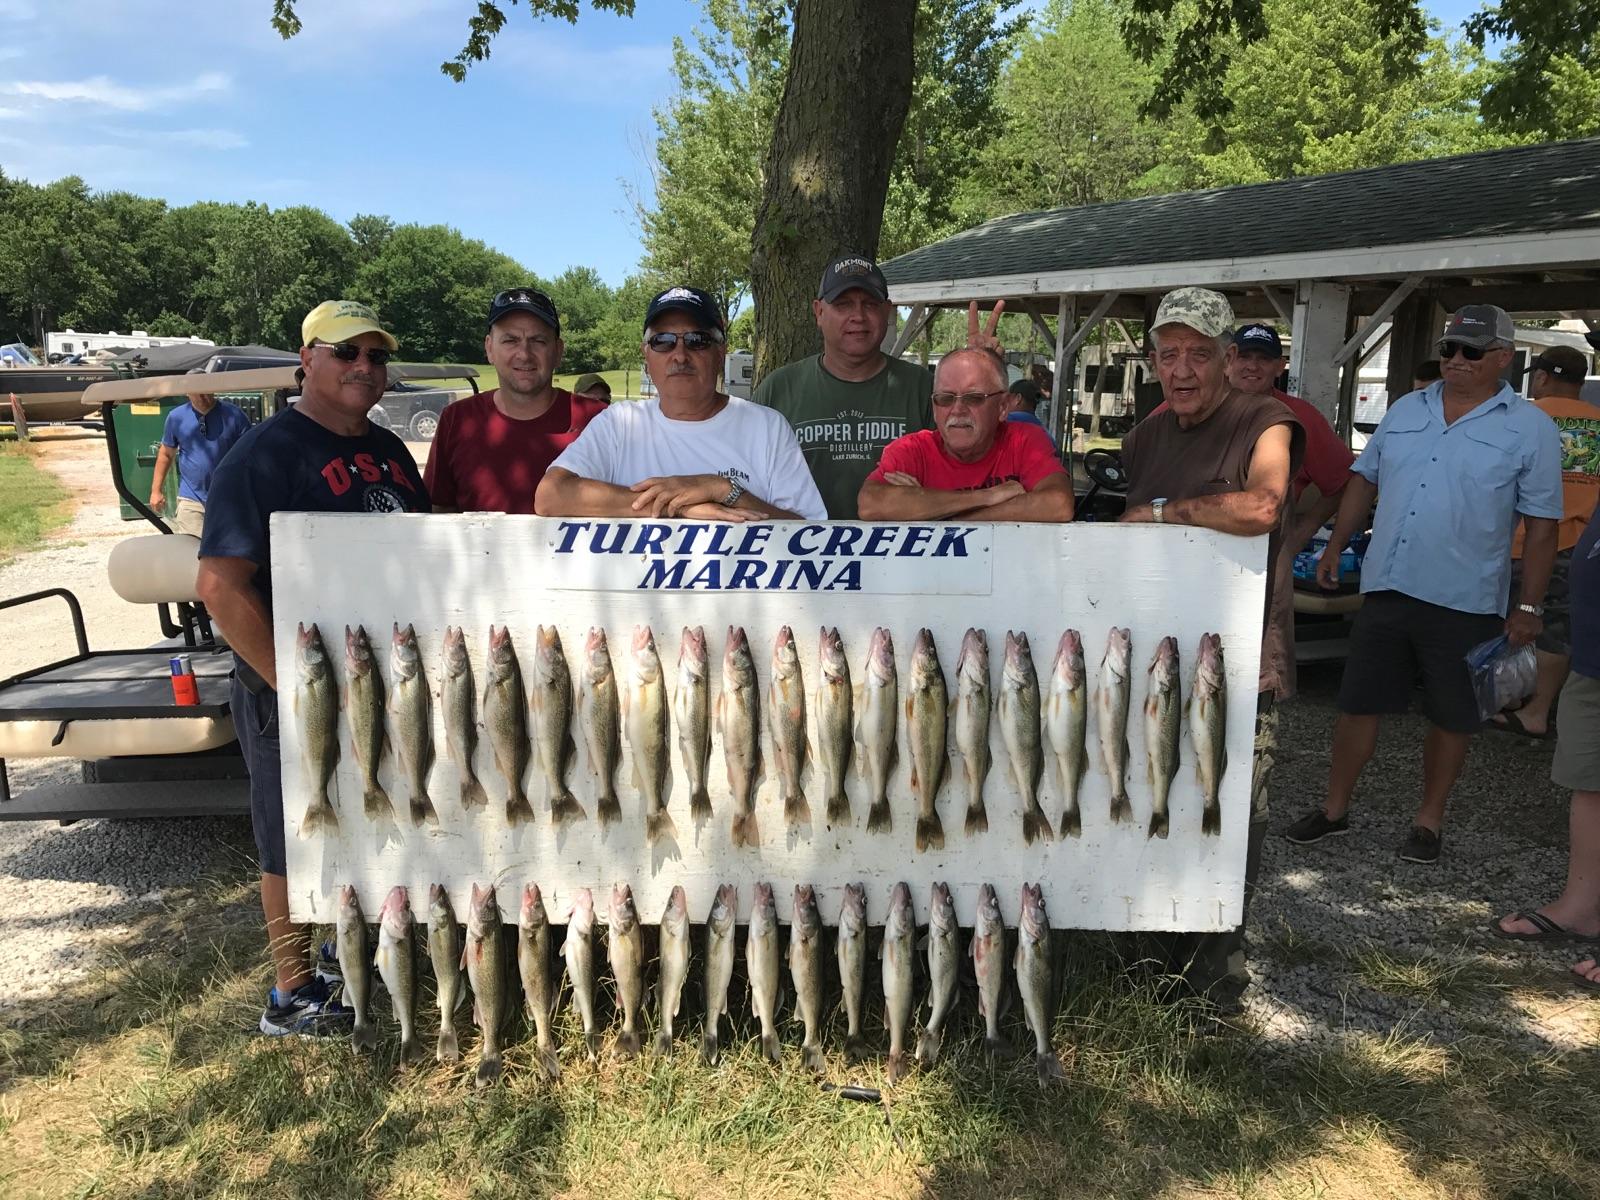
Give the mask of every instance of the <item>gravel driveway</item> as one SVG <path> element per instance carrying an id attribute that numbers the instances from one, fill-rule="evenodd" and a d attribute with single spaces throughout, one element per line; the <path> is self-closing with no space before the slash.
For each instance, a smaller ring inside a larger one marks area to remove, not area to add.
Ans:
<path id="1" fill-rule="evenodd" d="M 1554 898 L 1565 874 L 1566 797 L 1548 782 L 1550 746 L 1498 734 L 1477 738 L 1452 803 L 1441 863 L 1433 869 L 1401 862 L 1396 855 L 1420 788 L 1422 722 L 1414 716 L 1390 722 L 1356 799 L 1350 835 L 1303 849 L 1283 841 L 1282 829 L 1321 798 L 1340 667 L 1335 664 L 1302 668 L 1300 697 L 1282 710 L 1279 766 L 1273 778 L 1274 815 L 1252 918 L 1252 970 L 1258 981 L 1248 1000 L 1248 1021 L 1272 1047 L 1313 1043 L 1348 1031 L 1401 1032 L 1448 1041 L 1476 1037 L 1519 1040 L 1536 1050 L 1592 1045 L 1600 1028 L 1600 1005 L 1574 991 L 1563 975 L 1574 949 L 1522 946 L 1490 937 L 1487 924 L 1499 912 Z M 130 948 L 142 919 L 159 912 L 177 890 L 211 873 L 250 878 L 251 845 L 247 822 L 243 820 L 84 822 L 72 825 L 0 823 L 0 1015 L 93 974 L 111 946 Z M 51 545 L 0 569 L 0 596 L 63 583 L 83 598 L 92 644 L 147 643 L 159 636 L 151 611 L 122 603 L 104 585 L 103 563 L 112 543 L 138 530 L 121 522 L 109 501 L 103 440 L 46 436 L 44 462 L 89 502 Z M 9 627 L 0 672 L 70 650 L 70 634 L 55 614 L 41 611 Z M 19 785 L 64 767 L 14 766 Z"/>

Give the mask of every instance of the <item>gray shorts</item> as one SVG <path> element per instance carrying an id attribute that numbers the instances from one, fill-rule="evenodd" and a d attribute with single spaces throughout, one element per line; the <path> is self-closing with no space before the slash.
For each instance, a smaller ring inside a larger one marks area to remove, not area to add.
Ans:
<path id="1" fill-rule="evenodd" d="M 1576 791 L 1600 792 L 1600 680 L 1573 672 L 1569 676 L 1560 694 L 1557 711 L 1557 742 L 1551 769 L 1551 778 L 1558 786 Z"/>

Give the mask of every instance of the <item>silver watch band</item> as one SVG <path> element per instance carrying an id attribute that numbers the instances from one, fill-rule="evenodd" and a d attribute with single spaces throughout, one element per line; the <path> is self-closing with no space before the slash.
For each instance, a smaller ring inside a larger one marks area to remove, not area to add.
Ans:
<path id="1" fill-rule="evenodd" d="M 726 498 L 721 501 L 721 504 L 726 507 L 731 507 L 735 505 L 745 492 L 745 488 L 738 482 L 730 479 L 730 490 Z"/>

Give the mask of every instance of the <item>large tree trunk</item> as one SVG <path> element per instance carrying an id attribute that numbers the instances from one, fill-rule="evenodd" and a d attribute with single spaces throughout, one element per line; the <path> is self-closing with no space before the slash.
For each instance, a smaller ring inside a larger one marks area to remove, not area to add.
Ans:
<path id="1" fill-rule="evenodd" d="M 876 256 L 891 167 L 910 99 L 917 0 L 797 0 L 786 83 L 765 165 L 765 186 L 756 221 L 752 252 L 752 292 L 756 313 L 756 375 L 819 351 L 821 342 L 810 308 L 823 269 L 831 257 L 847 251 Z"/>

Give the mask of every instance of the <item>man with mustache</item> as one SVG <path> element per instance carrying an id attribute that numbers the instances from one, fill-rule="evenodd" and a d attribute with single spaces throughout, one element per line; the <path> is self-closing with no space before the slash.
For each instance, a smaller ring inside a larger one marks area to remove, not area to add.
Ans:
<path id="1" fill-rule="evenodd" d="M 725 321 L 715 299 L 699 289 L 675 285 L 654 296 L 645 314 L 644 358 L 657 394 L 652 400 L 613 403 L 589 423 L 580 436 L 556 459 L 537 488 L 536 512 L 549 516 L 671 517 L 738 522 L 756 519 L 825 519 L 826 509 L 789 424 L 777 412 L 719 391 L 726 353 Z"/>
<path id="2" fill-rule="evenodd" d="M 199 551 L 197 591 L 236 656 L 230 709 L 250 778 L 251 813 L 261 872 L 260 894 L 276 979 L 258 1026 L 268 1036 L 348 1033 L 351 1013 L 333 998 L 327 978 L 310 967 L 308 929 L 290 924 L 280 763 L 278 697 L 272 621 L 270 518 L 274 512 L 428 513 L 430 499 L 412 456 L 399 436 L 366 419 L 388 384 L 387 364 L 399 346 L 372 309 L 355 301 L 335 300 L 320 304 L 303 320 L 301 356 L 302 392 L 298 402 L 252 428 L 237 441 L 213 475 Z"/>

